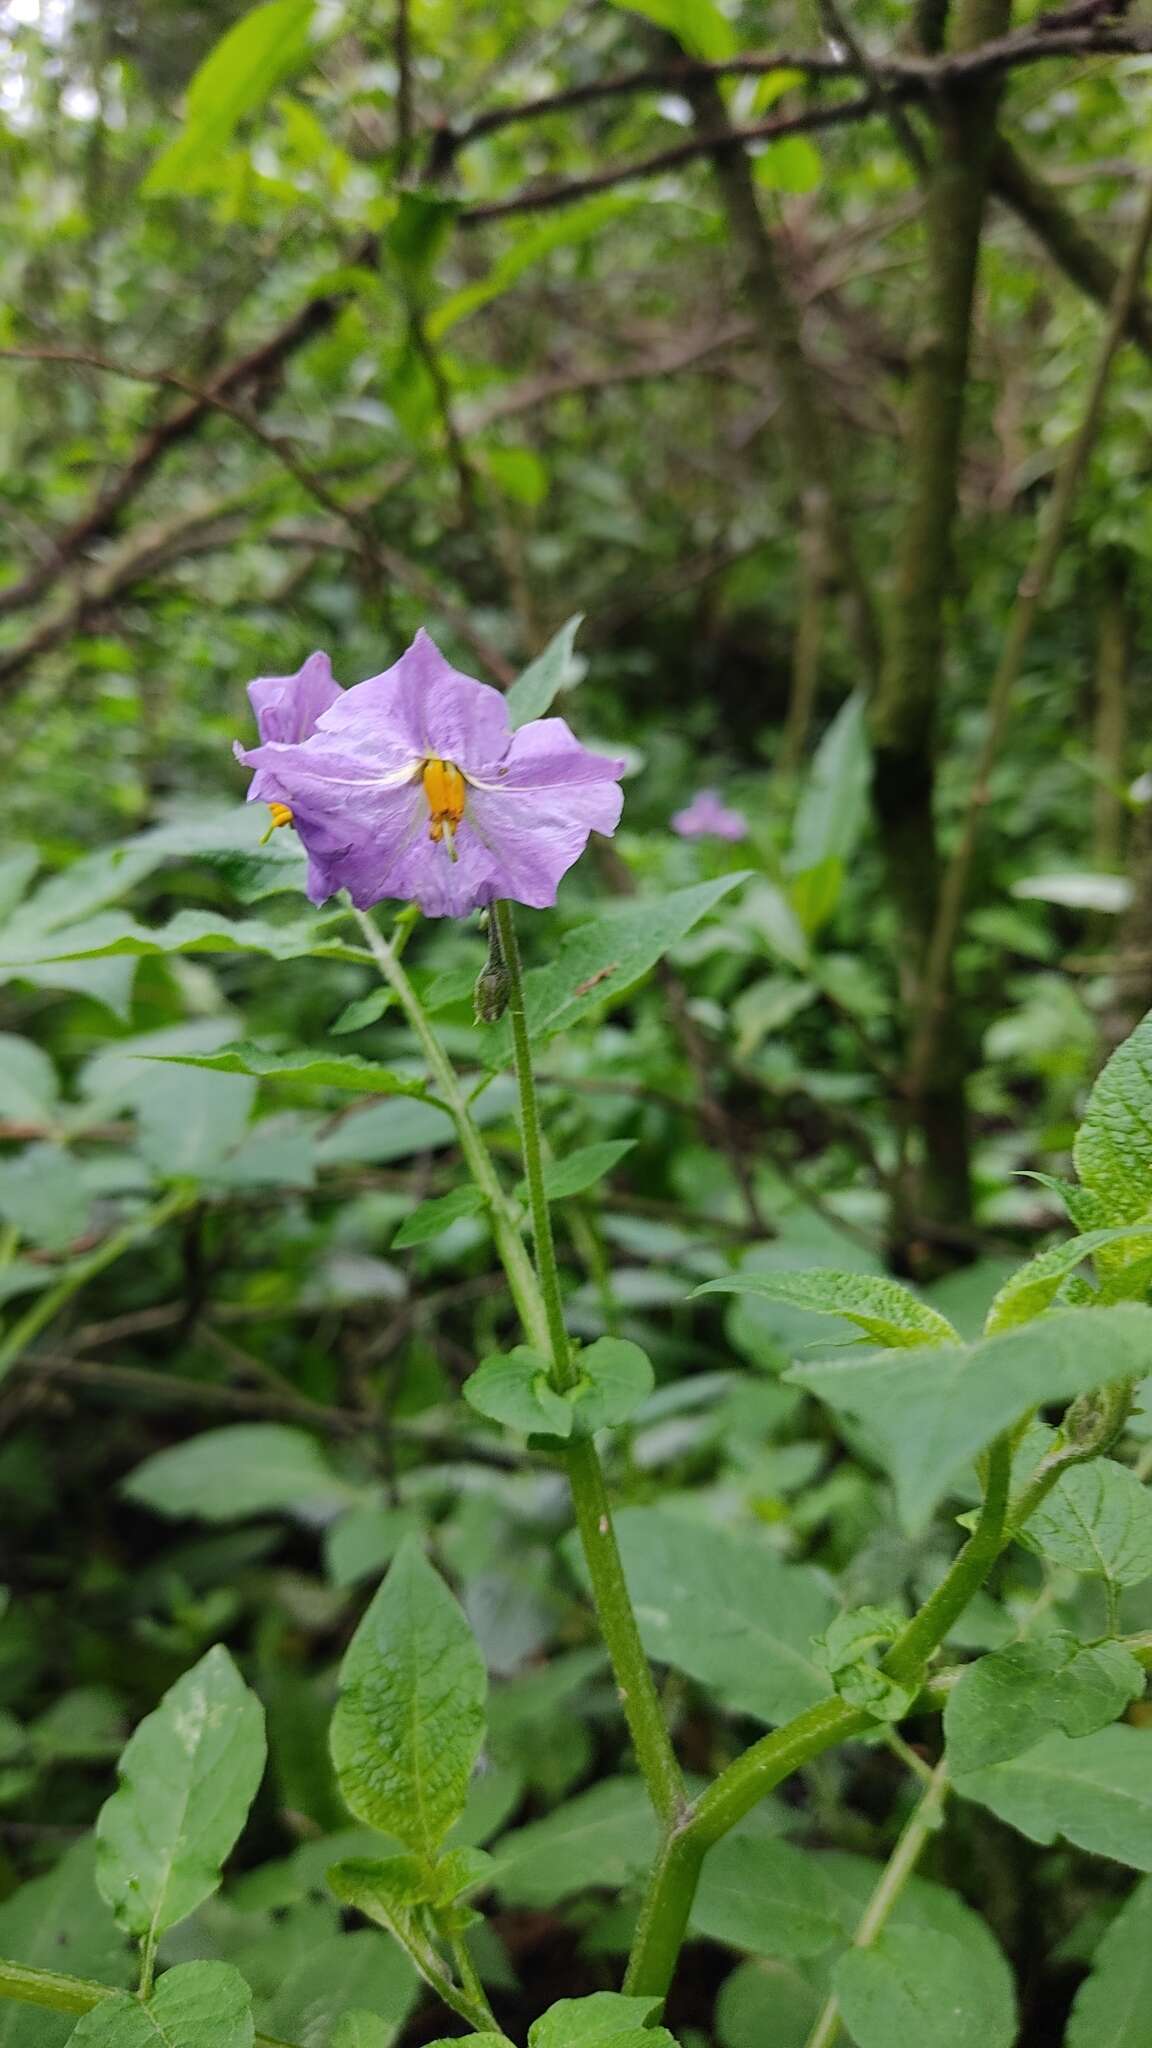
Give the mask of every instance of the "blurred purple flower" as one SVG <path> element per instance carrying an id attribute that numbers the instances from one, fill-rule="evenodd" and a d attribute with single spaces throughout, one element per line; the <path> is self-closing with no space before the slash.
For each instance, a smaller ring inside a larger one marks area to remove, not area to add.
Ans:
<path id="1" fill-rule="evenodd" d="M 707 789 L 697 793 L 687 807 L 674 814 L 671 820 L 672 829 L 684 838 L 715 837 L 730 841 L 737 841 L 747 837 L 748 825 L 744 814 L 737 810 L 726 807 L 716 791 Z"/>
<path id="2" fill-rule="evenodd" d="M 309 855 L 308 895 L 316 904 L 343 888 L 362 909 L 388 897 L 414 900 L 428 916 L 459 916 L 501 897 L 541 909 L 554 904 L 560 879 L 584 850 L 591 830 L 613 833 L 620 816 L 622 762 L 588 751 L 559 717 L 536 720 L 512 733 L 501 693 L 453 669 L 423 630 L 391 669 L 344 692 L 333 682 L 326 656 L 315 654 L 293 678 L 262 679 L 249 688 L 263 744 L 236 754 L 255 772 L 248 799 L 272 804 L 275 822 L 294 824 Z"/>

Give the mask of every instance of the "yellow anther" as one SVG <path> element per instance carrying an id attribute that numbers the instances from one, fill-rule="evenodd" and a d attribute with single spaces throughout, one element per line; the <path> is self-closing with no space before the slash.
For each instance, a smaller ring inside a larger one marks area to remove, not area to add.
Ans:
<path id="1" fill-rule="evenodd" d="M 280 828 L 293 823 L 293 812 L 289 806 L 280 802 L 273 802 L 268 805 L 273 828 Z"/>
<path id="2" fill-rule="evenodd" d="M 454 853 L 453 834 L 464 813 L 466 792 L 464 778 L 454 765 L 439 758 L 432 758 L 425 762 L 422 772 L 422 782 L 430 813 L 429 833 L 433 841 L 439 842 L 447 836 L 449 850 Z"/>

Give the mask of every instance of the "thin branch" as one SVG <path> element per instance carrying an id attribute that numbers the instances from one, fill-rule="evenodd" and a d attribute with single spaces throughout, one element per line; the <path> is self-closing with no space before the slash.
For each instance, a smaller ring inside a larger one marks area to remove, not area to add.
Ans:
<path id="1" fill-rule="evenodd" d="M 919 138 L 897 96 L 892 92 L 880 66 L 856 35 L 851 22 L 835 0 L 817 0 L 818 12 L 830 40 L 841 43 L 851 59 L 852 66 L 871 91 L 876 102 L 886 116 L 898 146 L 905 157 L 916 179 L 921 181 L 928 175 L 928 159 Z"/>
<path id="2" fill-rule="evenodd" d="M 1047 594 L 1068 529 L 1076 495 L 1100 426 L 1104 399 L 1114 360 L 1125 338 L 1132 305 L 1138 291 L 1152 241 L 1152 182 L 1149 178 L 1135 237 L 1115 292 L 1109 323 L 1102 341 L 1079 426 L 1060 463 L 1031 558 L 1021 578 L 988 701 L 984 736 L 961 832 L 944 878 L 923 981 L 919 1026 L 911 1064 L 913 1089 L 924 1082 L 938 1044 L 950 967 L 959 930 L 981 818 L 987 805 L 989 780 L 998 755 L 1013 696 L 1035 621 Z"/>
<path id="3" fill-rule="evenodd" d="M 999 200 L 1016 214 L 1046 248 L 1052 259 L 1077 288 L 1106 309 L 1113 303 L 1120 276 L 1120 266 L 1108 250 L 1097 241 L 1040 174 L 1002 134 L 994 151 L 990 173 L 992 189 Z M 1152 297 L 1137 289 L 1129 309 L 1126 333 L 1152 358 Z"/>

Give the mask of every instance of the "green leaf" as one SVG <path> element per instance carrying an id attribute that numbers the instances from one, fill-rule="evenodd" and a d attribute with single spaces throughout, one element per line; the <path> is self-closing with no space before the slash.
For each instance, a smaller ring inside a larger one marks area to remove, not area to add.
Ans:
<path id="1" fill-rule="evenodd" d="M 956 1780 L 957 1792 L 982 1804 L 1033 1840 L 1047 1845 L 1062 1836 L 1077 1847 L 1152 1872 L 1152 1730 L 1119 1723 L 1078 1739 L 1055 1733 L 1020 1756 L 964 1774 Z"/>
<path id="2" fill-rule="evenodd" d="M 781 136 L 777 141 L 770 142 L 755 158 L 755 174 L 757 182 L 765 189 L 801 194 L 810 192 L 818 187 L 823 178 L 823 162 L 819 151 L 807 136 L 798 134 Z"/>
<path id="3" fill-rule="evenodd" d="M 47 961 L 101 959 L 123 956 L 146 957 L 182 953 L 215 952 L 265 955 L 278 960 L 312 957 L 341 960 L 361 965 L 369 958 L 363 949 L 324 935 L 332 917 L 283 925 L 255 919 L 234 920 L 217 913 L 184 910 L 164 926 L 149 930 L 118 912 L 103 913 L 86 924 L 61 928 L 43 936 L 19 930 L 0 939 L 0 967 L 19 968 Z"/>
<path id="4" fill-rule="evenodd" d="M 422 293 L 438 257 L 446 244 L 459 209 L 458 202 L 433 192 L 407 189 L 399 191 L 396 212 L 387 229 L 384 239 L 387 250 L 410 285 Z"/>
<path id="5" fill-rule="evenodd" d="M 441 1235 L 460 1219 L 480 1213 L 485 1207 L 485 1198 L 477 1188 L 466 1185 L 420 1204 L 406 1217 L 391 1240 L 391 1249 L 400 1249 L 430 1241 Z"/>
<path id="6" fill-rule="evenodd" d="M 317 1051 L 298 1050 L 284 1055 L 270 1052 L 248 1042 L 236 1042 L 206 1054 L 180 1053 L 147 1055 L 150 1059 L 225 1074 L 244 1075 L 286 1084 L 298 1083 L 307 1088 L 334 1088 L 364 1095 L 427 1097 L 426 1083 L 410 1076 L 402 1076 L 357 1055 L 332 1055 Z"/>
<path id="7" fill-rule="evenodd" d="M 325 1561 L 332 1583 L 340 1587 L 352 1586 L 367 1578 L 376 1579 L 392 1560 L 403 1539 L 417 1530 L 419 1520 L 411 1508 L 389 1509 L 374 1503 L 353 1508 L 325 1530 Z"/>
<path id="8" fill-rule="evenodd" d="M 119 1789 L 105 1802 L 97 1822 L 99 1889 L 126 1931 L 152 1940 L 195 1910 L 219 1885 L 222 1865 L 240 1833 L 263 1772 L 266 1752 L 263 1709 L 241 1678 L 227 1651 L 217 1644 L 167 1691 L 157 1709 L 138 1726 L 119 1761 Z"/>
<path id="9" fill-rule="evenodd" d="M 652 2043 L 652 2048 L 666 2048 L 672 2039 L 662 2027 L 650 2028 L 650 2023 L 659 2012 L 663 2000 L 646 1997 L 633 1997 L 603 1991 L 580 1998 L 560 2000 L 539 2017 L 528 2031 L 529 2048 L 623 2048 L 638 2040 Z"/>
<path id="10" fill-rule="evenodd" d="M 581 1352 L 577 1360 L 580 1376 L 578 1384 L 566 1397 L 572 1407 L 577 1433 L 587 1435 L 624 1423 L 650 1395 L 654 1384 L 653 1368 L 645 1352 L 633 1342 L 612 1337 L 603 1337 Z"/>
<path id="11" fill-rule="evenodd" d="M 557 1201 L 570 1198 L 581 1193 L 605 1176 L 634 1148 L 635 1140 L 621 1141 L 604 1141 L 577 1148 L 560 1159 L 547 1162 L 544 1171 L 545 1191 L 548 1201 Z M 526 1184 L 522 1183 L 518 1193 L 522 1201 L 527 1198 Z"/>
<path id="12" fill-rule="evenodd" d="M 549 965 L 531 970 L 525 977 L 525 1005 L 529 1032 L 534 1040 L 542 1040 L 568 1028 L 607 1003 L 615 1004 L 726 895 L 748 876 L 740 871 L 654 899 L 639 899 L 567 934 Z M 506 1022 L 484 1034 L 484 1056 L 493 1067 L 506 1065 L 512 1040 Z"/>
<path id="13" fill-rule="evenodd" d="M 238 1970 L 225 1962 L 196 1961 L 180 1964 L 163 1973 L 147 2003 L 121 1992 L 93 2007 L 77 2024 L 70 2040 L 84 2048 L 249 2048 L 254 2038 L 251 1990 Z"/>
<path id="14" fill-rule="evenodd" d="M 763 1959 L 745 1961 L 726 1977 L 718 1992 L 715 2009 L 715 2032 L 720 2048 L 765 2048 L 769 2041 L 773 2048 L 806 2048 L 823 2002 L 805 1972 L 797 1966 Z"/>
<path id="15" fill-rule="evenodd" d="M 82 1237 L 92 1208 L 92 1194 L 77 1160 L 65 1148 L 45 1142 L 29 1146 L 17 1154 L 0 1159 L 0 1220 L 11 1225 L 25 1241 L 48 1250 L 63 1251 Z"/>
<path id="16" fill-rule="evenodd" d="M 736 53 L 735 31 L 714 0 L 612 0 L 612 4 L 621 7 L 628 13 L 638 14 L 674 35 L 687 53 L 707 61 L 722 61 Z"/>
<path id="17" fill-rule="evenodd" d="M 332 2032 L 345 2013 L 368 2011 L 386 2023 L 389 2041 L 394 2041 L 416 2002 L 420 1981 L 403 1949 L 371 1930 L 336 1934 L 309 1948 L 289 1971 L 259 2016 L 261 2027 L 301 2048 L 331 2048 Z"/>
<path id="18" fill-rule="evenodd" d="M 657 1848 L 658 1828 L 642 1779 L 630 1777 L 603 1780 L 546 1816 L 506 1835 L 494 1847 L 494 1885 L 509 1905 L 548 1906 L 589 1888 L 618 1889 L 646 1872 Z"/>
<path id="19" fill-rule="evenodd" d="M 476 1412 L 526 1435 L 539 1433 L 563 1437 L 571 1435 L 574 1419 L 572 1402 L 550 1386 L 550 1361 L 528 1347 L 520 1345 L 507 1354 L 495 1354 L 484 1361 L 461 1388 L 465 1399 Z"/>
<path id="20" fill-rule="evenodd" d="M 1027 1547 L 1055 1563 L 1084 1574 L 1105 1577 L 1118 1586 L 1136 1585 L 1152 1576 L 1152 1496 L 1133 1471 L 1108 1458 L 1100 1458 L 1067 1470 L 1028 1520 L 1018 1538 Z"/>
<path id="21" fill-rule="evenodd" d="M 819 1955 L 837 1943 L 840 1930 L 838 1916 L 819 1868 L 807 1853 L 768 1836 L 735 1834 L 724 1839 L 708 1856 L 691 1916 L 695 1933 L 765 1957 L 796 1959 Z"/>
<path id="22" fill-rule="evenodd" d="M 484 1737 L 486 1677 L 483 1662 L 461 1608 L 426 1558 L 415 1537 L 404 1543 L 352 1639 L 341 1670 L 341 1693 L 331 1726 L 331 1750 L 341 1790 L 352 1814 L 424 1857 L 433 1856 L 464 1809 L 471 1772 Z"/>
<path id="23" fill-rule="evenodd" d="M 0 1904 L 0 1955 L 35 1969 L 58 1970 L 65 1960 L 71 1973 L 115 1986 L 127 1985 L 133 1976 L 133 1961 L 125 1937 L 95 1885 L 96 1841 L 90 1834 L 71 1846 L 48 1874 L 23 1884 Z M 63 2048 L 74 2028 L 74 2016 L 31 2008 L 6 2000 L 0 2002 L 0 2048 Z"/>
<path id="24" fill-rule="evenodd" d="M 394 1004 L 395 998 L 391 988 L 382 986 L 348 1003 L 328 1029 L 330 1036 L 352 1034 L 380 1020 Z"/>
<path id="25" fill-rule="evenodd" d="M 769 1722 L 783 1722 L 831 1694 L 830 1680 L 811 1652 L 811 1639 L 829 1623 L 835 1607 L 821 1577 L 810 1567 L 781 1563 L 766 1541 L 747 1538 L 664 1508 L 637 1507 L 624 1509 L 617 1518 L 617 1535 L 642 1638 L 649 1655 L 714 1689 L 729 1707 Z"/>
<path id="26" fill-rule="evenodd" d="M 120 1486 L 124 1496 L 163 1515 L 224 1523 L 267 1512 L 289 1512 L 313 1520 L 363 1495 L 339 1476 L 313 1437 L 286 1424 L 236 1424 L 202 1433 L 146 1459 Z"/>
<path id="27" fill-rule="evenodd" d="M 828 869 L 839 879 L 854 851 L 866 816 L 870 759 L 863 692 L 855 692 L 846 700 L 822 738 L 814 756 L 793 824 L 792 841 L 786 864 L 789 874 L 795 881 Z M 814 930 L 834 908 L 839 892 L 839 880 L 813 915 L 802 917 L 806 930 Z"/>
<path id="28" fill-rule="evenodd" d="M 1058 1631 L 1040 1639 L 1020 1641 L 966 1666 L 945 1705 L 944 1724 L 950 1768 L 955 1776 L 1018 1756 L 1056 1730 L 1072 1738 L 1091 1734 L 1112 1722 L 1144 1691 L 1145 1672 L 1130 1652 L 1114 1641 L 1083 1647 L 1068 1632 Z"/>
<path id="29" fill-rule="evenodd" d="M 1024 1328 L 990 1337 L 970 1347 L 943 1346 L 931 1352 L 896 1350 L 859 1357 L 853 1353 L 821 1364 L 792 1367 L 784 1377 L 866 1424 L 894 1478 L 899 1508 L 907 1527 L 920 1528 L 970 1460 L 1000 1432 L 1037 1405 L 1074 1397 L 1120 1378 L 1140 1378 L 1152 1363 L 1152 1310 L 1132 1303 L 1114 1307 L 1054 1311 Z"/>
<path id="30" fill-rule="evenodd" d="M 752 1294 L 795 1307 L 843 1317 L 878 1342 L 897 1349 L 958 1342 L 957 1332 L 946 1318 L 916 1298 L 901 1284 L 883 1277 L 817 1268 L 793 1273 L 746 1271 L 722 1276 L 695 1290 L 693 1298 L 710 1294 Z"/>
<path id="31" fill-rule="evenodd" d="M 50 1121 L 56 1113 L 59 1094 L 59 1085 L 54 1065 L 48 1054 L 30 1040 L 12 1033 L 0 1033 L 0 1118 L 18 1123 L 39 1124 Z"/>
<path id="32" fill-rule="evenodd" d="M 896 2048 L 896 2043 L 931 2043 L 931 2048 L 1010 2048 L 1016 2037 L 1016 2014 L 1011 1973 L 1002 1958 L 997 1976 L 989 1982 L 974 1977 L 965 1947 L 950 1935 L 932 1930 L 888 1926 L 870 1947 L 850 1949 L 833 1971 L 833 1983 L 842 2007 L 844 2023 L 858 2048 Z"/>
<path id="33" fill-rule="evenodd" d="M 187 90 L 185 121 L 182 133 L 154 163 L 140 188 L 144 197 L 196 190 L 204 173 L 231 140 L 241 120 L 263 106 L 278 86 L 303 68 L 309 57 L 314 0 L 267 0 L 246 14 L 219 40 L 197 70 Z"/>
<path id="34" fill-rule="evenodd" d="M 574 642 L 584 614 L 575 614 L 565 622 L 543 651 L 521 674 L 508 690 L 505 699 L 511 726 L 515 730 L 529 722 L 544 717 L 557 696 L 579 681 L 586 665 L 574 653 Z"/>
<path id="35" fill-rule="evenodd" d="M 987 1335 L 1016 1327 L 1034 1319 L 1052 1304 L 1065 1280 L 1083 1260 L 1107 1245 L 1134 1239 L 1152 1251 L 1152 1232 L 1122 1226 L 1118 1229 L 1087 1232 L 1039 1254 L 1010 1277 L 999 1290 L 989 1310 L 986 1326 Z"/>
<path id="36" fill-rule="evenodd" d="M 327 2048 L 389 2048 L 397 2029 L 378 2014 L 360 2009 L 354 2009 L 343 2013 L 337 2021 L 330 2035 Z"/>
<path id="37" fill-rule="evenodd" d="M 899 1721 L 908 1711 L 918 1687 L 906 1687 L 891 1680 L 866 1656 L 867 1651 L 894 1640 L 903 1626 L 904 1617 L 898 1608 L 867 1605 L 836 1615 L 823 1634 L 813 1639 L 812 1650 L 828 1671 L 841 1698 L 882 1720 Z"/>
<path id="38" fill-rule="evenodd" d="M 1145 1880 L 1135 1888 L 1095 1952 L 1092 1972 L 1077 1992 L 1064 2040 L 1064 2048 L 1152 2048 L 1152 1880 Z"/>
<path id="39" fill-rule="evenodd" d="M 1092 1089 L 1073 1148 L 1074 1163 L 1083 1186 L 1100 1203 L 1109 1224 L 1134 1223 L 1152 1212 L 1152 1016 L 1150 1012 L 1108 1061 Z"/>

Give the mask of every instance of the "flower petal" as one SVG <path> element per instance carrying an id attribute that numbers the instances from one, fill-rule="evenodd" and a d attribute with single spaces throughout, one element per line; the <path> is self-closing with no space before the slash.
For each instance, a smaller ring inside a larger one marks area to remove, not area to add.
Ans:
<path id="1" fill-rule="evenodd" d="M 312 654 L 294 675 L 255 678 L 248 686 L 248 694 L 256 719 L 261 741 L 298 742 L 310 737 L 320 718 L 344 693 L 334 678 L 328 654 L 319 651 Z"/>
<path id="2" fill-rule="evenodd" d="M 321 721 L 321 730 L 342 737 L 369 735 L 381 746 L 386 742 L 416 758 L 442 758 L 466 772 L 493 768 L 503 760 L 510 738 L 506 704 L 500 692 L 452 668 L 423 628 L 393 667 L 343 693 Z"/>
<path id="3" fill-rule="evenodd" d="M 616 782 L 603 778 L 534 789 L 514 786 L 470 791 L 466 821 L 490 853 L 492 896 L 507 898 L 538 909 L 554 905 L 560 879 L 583 853 L 592 830 L 611 835 L 618 824 L 624 798 Z"/>

